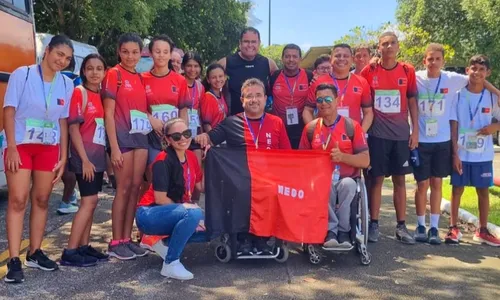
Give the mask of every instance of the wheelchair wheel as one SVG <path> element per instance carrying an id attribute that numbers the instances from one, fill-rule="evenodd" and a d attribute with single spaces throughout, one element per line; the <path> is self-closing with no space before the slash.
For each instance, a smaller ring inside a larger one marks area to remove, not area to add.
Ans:
<path id="1" fill-rule="evenodd" d="M 218 260 L 223 263 L 226 263 L 230 261 L 231 259 L 231 249 L 228 244 L 217 244 L 215 248 L 215 255 Z"/>
<path id="2" fill-rule="evenodd" d="M 370 253 L 368 252 L 364 255 L 362 254 L 360 258 L 361 264 L 367 266 L 371 263 L 371 259 L 372 257 Z"/>
<path id="3" fill-rule="evenodd" d="M 289 256 L 289 250 L 287 246 L 288 245 L 283 244 L 277 248 L 277 251 L 279 251 L 279 253 L 277 257 L 275 259 L 277 262 L 282 263 L 286 262 Z"/>
<path id="4" fill-rule="evenodd" d="M 365 246 L 368 245 L 368 241 L 369 221 L 369 215 L 368 200 L 366 188 L 365 184 L 363 179 L 361 179 L 360 184 L 361 191 L 360 192 L 360 203 L 359 207 L 360 211 L 361 222 L 361 232 L 363 233 L 364 239 L 363 237 L 363 242 Z"/>
<path id="5" fill-rule="evenodd" d="M 312 264 L 317 265 L 322 262 L 322 256 L 319 252 L 318 249 L 317 251 L 313 245 L 308 245 L 307 251 L 309 255 L 309 260 Z"/>

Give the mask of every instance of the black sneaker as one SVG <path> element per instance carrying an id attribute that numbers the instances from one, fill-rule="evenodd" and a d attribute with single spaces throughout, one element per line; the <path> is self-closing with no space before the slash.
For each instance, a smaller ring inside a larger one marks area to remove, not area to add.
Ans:
<path id="1" fill-rule="evenodd" d="M 81 246 L 79 250 L 89 256 L 96 258 L 99 262 L 104 262 L 109 260 L 109 255 L 103 253 L 94 248 L 90 245 L 86 245 L 88 246 Z"/>
<path id="2" fill-rule="evenodd" d="M 57 270 L 59 269 L 57 263 L 50 259 L 44 254 L 42 250 L 38 249 L 34 252 L 34 253 L 30 255 L 29 249 L 26 256 L 26 258 L 25 265 L 28 267 L 42 269 L 40 270 L 47 271 L 52 271 Z"/>
<path id="3" fill-rule="evenodd" d="M 242 243 L 241 242 L 237 253 L 237 255 L 253 255 L 252 243 L 251 242 L 248 238 L 245 238 Z"/>
<path id="4" fill-rule="evenodd" d="M 339 244 L 350 245 L 351 245 L 351 237 L 349 232 L 338 231 L 338 240 Z"/>
<path id="5" fill-rule="evenodd" d="M 97 258 L 88 255 L 80 248 L 76 249 L 71 249 L 73 250 L 64 249 L 62 254 L 60 263 L 65 266 L 82 267 L 86 267 L 95 266 L 97 263 Z"/>
<path id="6" fill-rule="evenodd" d="M 4 280 L 7 283 L 20 283 L 24 282 L 24 275 L 22 269 L 22 265 L 20 260 L 19 257 L 13 257 L 15 258 L 11 258 L 7 264 L 7 268 L 8 270 Z"/>
<path id="7" fill-rule="evenodd" d="M 273 247 L 268 244 L 269 238 L 258 238 L 257 243 L 257 251 L 259 254 L 260 255 L 272 255 L 273 253 Z"/>
<path id="8" fill-rule="evenodd" d="M 328 248 L 334 248 L 339 246 L 339 244 L 337 238 L 337 234 L 332 231 L 328 231 L 324 242 L 323 247 Z"/>

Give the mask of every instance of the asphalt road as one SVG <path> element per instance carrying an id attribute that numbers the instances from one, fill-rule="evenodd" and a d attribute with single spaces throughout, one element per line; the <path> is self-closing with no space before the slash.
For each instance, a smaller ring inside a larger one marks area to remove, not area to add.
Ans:
<path id="1" fill-rule="evenodd" d="M 235 261 L 225 264 L 219 263 L 214 256 L 213 251 L 207 244 L 190 244 L 183 253 L 183 262 L 195 275 L 194 280 L 183 282 L 166 279 L 160 275 L 162 260 L 154 254 L 128 262 L 114 260 L 91 268 L 73 268 L 63 267 L 54 273 L 25 268 L 26 283 L 19 285 L 8 285 L 0 282 L 0 299 L 214 299 L 423 299 L 500 299 L 500 250 L 472 243 L 470 232 L 465 232 L 465 242 L 458 246 L 443 245 L 433 246 L 422 244 L 413 246 L 403 245 L 394 240 L 395 219 L 390 190 L 384 189 L 384 200 L 381 219 L 381 238 L 378 243 L 368 245 L 373 257 L 371 266 L 362 266 L 355 252 L 341 255 L 328 255 L 320 265 L 311 265 L 298 248 L 293 250 L 287 263 L 279 264 L 273 260 L 265 261 L 261 260 Z M 57 188 L 51 201 L 48 226 L 44 244 L 45 251 L 54 259 L 59 259 L 62 249 L 66 245 L 71 223 L 71 216 L 58 216 L 55 212 L 60 196 L 60 187 Z M 106 243 L 110 238 L 110 211 L 112 196 L 104 192 L 94 220 L 92 244 L 106 250 Z M 0 201 L 0 276 L 4 275 L 7 254 L 6 250 L 5 215 L 6 201 Z M 415 223 L 413 197 L 409 197 L 408 214 L 408 227 L 413 230 Z M 441 228 L 447 228 L 447 219 L 442 217 Z M 412 189 L 409 185 L 408 194 L 412 195 Z M 441 230 L 441 236 L 445 235 L 445 230 Z"/>

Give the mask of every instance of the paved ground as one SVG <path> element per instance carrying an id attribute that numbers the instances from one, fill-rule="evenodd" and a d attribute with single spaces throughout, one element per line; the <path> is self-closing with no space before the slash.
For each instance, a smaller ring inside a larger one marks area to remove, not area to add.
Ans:
<path id="1" fill-rule="evenodd" d="M 112 261 L 92 268 L 80 269 L 62 267 L 59 271 L 50 273 L 37 270 L 25 269 L 26 282 L 21 285 L 8 285 L 0 282 L 0 299 L 22 298 L 27 299 L 180 299 L 335 299 L 358 298 L 381 299 L 453 299 L 459 297 L 465 299 L 500 299 L 500 262 L 498 249 L 473 244 L 470 233 L 465 234 L 466 242 L 459 246 L 442 245 L 437 247 L 424 244 L 407 246 L 394 241 L 393 234 L 395 223 L 391 197 L 392 191 L 385 189 L 381 221 L 382 237 L 378 244 L 369 244 L 374 259 L 370 266 L 362 266 L 354 253 L 339 255 L 329 255 L 320 266 L 311 265 L 300 251 L 293 250 L 287 263 L 282 265 L 274 261 L 235 261 L 225 264 L 217 262 L 210 247 L 203 244 L 188 245 L 183 260 L 188 269 L 195 274 L 195 280 L 184 282 L 166 280 L 159 273 L 162 261 L 158 256 L 152 255 L 129 262 Z M 53 195 L 44 247 L 47 253 L 54 259 L 59 259 L 62 248 L 66 245 L 72 216 L 56 216 L 55 211 L 60 195 L 60 186 Z M 103 194 L 95 219 L 92 244 L 104 250 L 110 237 L 110 211 L 112 195 Z M 6 201 L 0 201 L 0 277 L 4 274 L 7 255 L 4 224 Z M 414 205 L 410 196 L 408 226 L 415 229 Z M 446 221 L 444 217 L 440 228 L 446 228 Z M 409 185 L 409 196 L 413 193 Z"/>

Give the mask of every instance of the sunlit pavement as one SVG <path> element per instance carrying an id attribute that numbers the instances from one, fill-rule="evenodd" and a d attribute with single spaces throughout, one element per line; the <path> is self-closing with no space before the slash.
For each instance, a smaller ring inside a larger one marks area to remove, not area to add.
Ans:
<path id="1" fill-rule="evenodd" d="M 0 282 L 0 299 L 20 298 L 27 299 L 197 299 L 328 299 L 363 298 L 378 299 L 425 298 L 500 299 L 500 250 L 475 244 L 471 239 L 471 232 L 464 232 L 465 242 L 458 246 L 443 245 L 433 246 L 422 244 L 413 246 L 403 245 L 394 240 L 394 230 L 396 222 L 392 205 L 392 191 L 384 188 L 384 200 L 380 222 L 382 236 L 378 243 L 368 245 L 373 257 L 371 266 L 362 266 L 356 252 L 340 255 L 328 255 L 320 265 L 310 265 L 307 256 L 302 254 L 298 247 L 293 249 L 287 263 L 281 264 L 273 260 L 265 261 L 259 260 L 235 261 L 225 264 L 218 262 L 208 244 L 189 244 L 182 259 L 186 267 L 195 274 L 194 280 L 183 282 L 166 279 L 159 274 L 162 264 L 161 258 L 153 254 L 131 261 L 123 262 L 115 260 L 89 268 L 76 268 L 62 267 L 57 272 L 46 272 L 25 268 L 26 283 L 19 285 L 10 285 Z M 44 250 L 54 259 L 59 259 L 62 250 L 67 242 L 72 216 L 58 216 L 55 212 L 60 198 L 61 186 L 57 187 L 51 201 L 47 234 L 44 241 Z M 110 224 L 112 195 L 103 193 L 94 222 L 92 243 L 96 248 L 105 249 L 111 234 Z M 0 200 L 0 275 L 5 275 L 5 264 L 8 257 L 5 228 L 5 212 L 8 201 Z M 414 231 L 416 219 L 414 215 L 413 187 L 409 185 L 408 228 Z M 442 218 L 440 234 L 444 238 L 447 218 Z"/>

